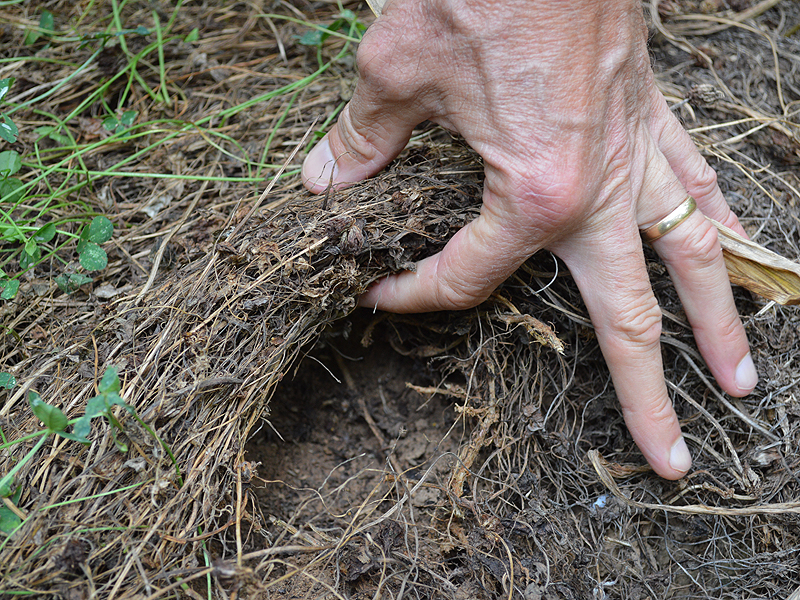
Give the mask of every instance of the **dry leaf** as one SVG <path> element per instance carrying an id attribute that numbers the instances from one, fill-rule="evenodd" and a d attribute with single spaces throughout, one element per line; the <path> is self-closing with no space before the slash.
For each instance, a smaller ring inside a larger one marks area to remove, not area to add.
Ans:
<path id="1" fill-rule="evenodd" d="M 367 0 L 368 5 L 376 16 L 379 17 L 384 7 L 388 0 Z"/>
<path id="2" fill-rule="evenodd" d="M 758 244 L 744 238 L 727 227 L 713 220 L 709 219 L 717 228 L 729 277 L 732 283 L 739 285 L 763 297 L 781 304 L 791 305 L 800 304 L 800 265 L 773 252 Z"/>
<path id="3" fill-rule="evenodd" d="M 110 136 L 111 132 L 104 127 L 101 119 L 90 117 L 78 117 L 78 122 L 80 130 L 83 134 L 84 140 L 104 139 Z"/>

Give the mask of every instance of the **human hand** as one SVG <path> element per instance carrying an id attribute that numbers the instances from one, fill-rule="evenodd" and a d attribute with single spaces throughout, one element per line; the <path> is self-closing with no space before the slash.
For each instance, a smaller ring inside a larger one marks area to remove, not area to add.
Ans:
<path id="1" fill-rule="evenodd" d="M 480 303 L 526 259 L 543 247 L 563 258 L 583 295 L 631 434 L 654 470 L 666 479 L 680 478 L 692 463 L 665 385 L 660 350 L 661 313 L 648 280 L 639 230 L 660 221 L 691 193 L 700 209 L 652 245 L 669 270 L 703 356 L 720 386 L 732 396 L 746 396 L 758 382 L 745 333 L 737 314 L 716 233 L 703 214 L 744 233 L 717 186 L 715 174 L 700 155 L 656 88 L 646 49 L 646 30 L 637 0 L 474 0 L 392 0 L 364 37 L 358 51 L 359 82 L 354 96 L 329 134 L 309 154 L 303 166 L 303 181 L 313 192 L 366 179 L 381 170 L 404 148 L 414 127 L 427 118 L 459 133 L 484 158 L 486 174 L 481 215 L 453 237 L 443 251 L 420 262 L 416 270 L 382 279 L 361 298 L 360 304 L 399 313 L 468 308 Z"/>

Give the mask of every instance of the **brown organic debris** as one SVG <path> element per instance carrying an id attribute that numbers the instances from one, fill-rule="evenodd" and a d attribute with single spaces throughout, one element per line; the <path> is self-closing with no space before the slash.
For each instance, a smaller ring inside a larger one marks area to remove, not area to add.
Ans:
<path id="1" fill-rule="evenodd" d="M 795 305 L 800 303 L 800 265 L 753 242 L 744 238 L 722 224 L 710 219 L 717 229 L 726 265 L 731 282 L 741 286 L 767 299 L 786 305 Z"/>
<path id="2" fill-rule="evenodd" d="M 305 193 L 297 176 L 272 179 L 280 168 L 299 170 L 304 136 L 335 117 L 354 86 L 354 57 L 348 54 L 307 87 L 279 96 L 273 92 L 313 73 L 344 44 L 332 35 L 318 48 L 297 43 L 312 23 L 324 28 L 340 17 L 336 2 L 315 3 L 260 3 L 183 3 L 164 49 L 167 102 L 155 101 L 125 74 L 107 89 L 107 102 L 126 95 L 146 134 L 91 147 L 82 157 L 90 174 L 130 157 L 125 173 L 98 177 L 76 199 L 115 221 L 109 267 L 69 296 L 50 283 L 71 249 L 26 275 L 17 300 L 3 304 L 2 371 L 14 372 L 18 387 L 1 391 L 0 428 L 7 441 L 42 431 L 25 398 L 29 389 L 78 418 L 106 366 L 119 367 L 124 399 L 160 440 L 120 409 L 122 451 L 107 421 L 93 421 L 89 447 L 53 436 L 17 474 L 20 497 L 3 499 L 0 510 L 24 521 L 13 537 L 0 536 L 0 593 L 75 598 L 410 598 L 459 600 L 513 598 L 787 598 L 800 587 L 797 499 L 800 495 L 799 321 L 796 308 L 770 305 L 740 289 L 734 291 L 762 381 L 751 397 L 725 397 L 703 365 L 674 289 L 655 253 L 645 248 L 646 267 L 664 315 L 662 351 L 667 383 L 695 463 L 685 479 L 671 483 L 654 476 L 630 438 L 585 307 L 565 266 L 546 251 L 530 259 L 487 303 L 466 312 L 410 316 L 373 315 L 355 309 L 357 297 L 375 280 L 434 253 L 479 212 L 483 169 L 475 154 L 447 133 L 429 126 L 416 131 L 410 149 L 374 180 L 316 197 Z M 748 0 L 709 2 L 651 1 L 658 84 L 718 173 L 720 184 L 749 234 L 781 255 L 797 256 L 797 131 L 798 3 Z M 65 66 L 90 58 L 86 39 L 40 39 L 34 61 L 22 60 L 24 29 L 37 24 L 28 2 L 0 9 L 5 75 L 18 77 L 14 94 L 59 81 L 42 112 L 20 107 L 12 116 L 30 133 L 48 113 L 60 117 L 79 144 L 102 141 L 102 106 L 66 120 L 99 76 L 120 73 L 129 58 L 116 36 L 101 49 L 96 68 L 65 80 Z M 756 265 L 751 245 L 725 250 L 742 279 L 796 299 L 796 268 L 761 251 Z M 87 3 L 45 2 L 61 26 L 91 33 L 104 28 L 112 8 L 96 1 L 91 30 L 76 15 Z M 173 6 L 134 0 L 118 5 L 124 25 L 166 23 Z M 20 152 L 50 164 L 64 149 L 32 135 L 19 138 Z M 0 475 L 17 466 L 36 441 L 29 439 L 0 450 Z M 163 89 L 159 69 L 148 59 L 137 71 L 152 92 Z M 252 102 L 248 109 L 217 122 L 219 111 Z M 344 3 L 366 24 L 372 19 L 365 7 Z M 149 41 L 127 36 L 129 54 Z M 175 119 L 205 126 L 170 129 Z M 67 223 L 72 214 L 60 207 L 52 216 Z M 184 41 L 197 26 L 199 40 Z"/>

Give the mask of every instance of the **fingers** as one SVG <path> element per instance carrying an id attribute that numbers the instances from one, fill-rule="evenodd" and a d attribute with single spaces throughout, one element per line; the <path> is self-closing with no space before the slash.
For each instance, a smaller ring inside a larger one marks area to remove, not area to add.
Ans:
<path id="1" fill-rule="evenodd" d="M 715 229 L 705 217 L 696 211 L 683 223 L 652 244 L 667 267 L 694 333 L 698 347 L 719 385 L 729 394 L 739 397 L 749 394 L 757 383 L 758 379 L 749 350 L 749 344 L 733 300 L 730 284 Z"/>
<path id="2" fill-rule="evenodd" d="M 411 52 L 418 32 L 403 27 L 403 14 L 392 27 L 388 22 L 392 18 L 384 16 L 369 29 L 359 46 L 357 58 L 360 78 L 353 96 L 328 134 L 311 150 L 303 164 L 302 177 L 305 186 L 313 192 L 320 193 L 331 185 L 340 186 L 364 180 L 382 169 L 406 147 L 414 126 L 432 116 L 427 95 L 431 74 L 417 65 Z"/>
<path id="3" fill-rule="evenodd" d="M 627 425 L 636 443 L 656 473 L 667 479 L 677 479 L 683 476 L 691 466 L 691 457 L 681 434 L 680 427 L 665 386 L 660 348 L 661 312 L 650 286 L 638 232 L 634 224 L 621 218 L 613 222 L 600 223 L 591 239 L 576 240 L 567 247 L 558 247 L 557 252 L 567 263 L 585 300 L 602 351 L 608 365 Z"/>
<path id="4" fill-rule="evenodd" d="M 666 265 L 682 303 L 687 317 L 692 326 L 697 344 L 708 366 L 720 386 L 731 395 L 744 396 L 750 393 L 757 383 L 757 376 L 750 353 L 747 338 L 736 308 L 716 229 L 699 210 L 689 216 L 686 220 L 652 244 Z M 662 154 L 656 153 L 648 168 L 642 193 L 644 208 L 639 211 L 640 227 L 645 228 L 662 218 L 685 198 L 685 192 L 673 174 L 673 168 Z M 684 177 L 692 181 L 692 177 L 684 169 Z M 714 191 L 709 191 L 706 198 L 714 197 Z"/>
<path id="5" fill-rule="evenodd" d="M 657 124 L 656 140 L 662 153 L 685 190 L 695 198 L 702 213 L 747 237 L 735 214 L 731 211 L 717 183 L 716 174 L 699 152 L 690 137 L 676 117 L 669 109 L 660 92 L 653 102 L 656 108 L 654 118 Z"/>
<path id="6" fill-rule="evenodd" d="M 595 232 L 582 234 L 585 239 L 561 243 L 554 249 L 568 264 L 586 302 L 631 433 L 655 471 L 666 478 L 678 478 L 689 468 L 691 460 L 664 384 L 660 350 L 661 313 L 652 292 L 645 268 L 637 226 L 622 216 L 615 219 L 607 212 L 596 219 Z M 739 319 L 715 229 L 698 210 L 652 244 L 666 264 L 678 292 L 704 358 L 721 387 L 732 395 L 743 396 L 752 390 L 757 381 L 744 329 Z M 663 154 L 654 150 L 646 169 L 637 212 L 638 227 L 646 228 L 661 220 L 683 201 L 686 194 Z"/>
<path id="7" fill-rule="evenodd" d="M 523 238 L 524 232 L 507 224 L 515 222 L 494 203 L 487 200 L 488 192 L 485 192 L 481 215 L 462 229 L 450 240 L 442 251 L 417 263 L 415 271 L 408 271 L 379 280 L 358 302 L 362 306 L 393 312 L 406 313 L 465 309 L 475 306 L 484 300 L 536 250 L 535 241 Z"/>
<path id="8" fill-rule="evenodd" d="M 377 106 L 364 106 L 365 102 L 355 98 L 343 109 L 338 121 L 331 130 L 307 155 L 302 168 L 302 179 L 305 186 L 314 193 L 321 193 L 331 186 L 342 186 L 369 178 L 381 170 L 402 151 L 407 144 L 414 126 L 420 121 L 408 120 L 406 113 L 387 115 Z M 381 116 L 371 116 L 380 112 Z"/>

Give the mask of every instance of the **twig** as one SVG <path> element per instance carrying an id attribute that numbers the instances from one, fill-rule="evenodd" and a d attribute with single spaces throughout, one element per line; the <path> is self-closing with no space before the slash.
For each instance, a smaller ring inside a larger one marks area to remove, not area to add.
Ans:
<path id="1" fill-rule="evenodd" d="M 608 471 L 605 460 L 595 448 L 587 452 L 590 461 L 604 486 L 616 497 L 629 506 L 640 509 L 659 510 L 673 513 L 691 515 L 713 515 L 736 516 L 765 515 L 779 515 L 787 513 L 800 514 L 800 502 L 778 503 L 749 507 L 739 507 L 727 508 L 702 505 L 689 505 L 681 506 L 641 502 L 631 499 L 623 493 Z"/>
<path id="2" fill-rule="evenodd" d="M 779 437 L 767 429 L 759 423 L 752 417 L 744 413 L 736 407 L 728 400 L 711 384 L 697 365 L 685 351 L 679 350 L 681 355 L 696 373 L 701 380 L 720 402 L 734 414 L 750 426 L 765 435 L 772 441 L 779 441 Z"/>

